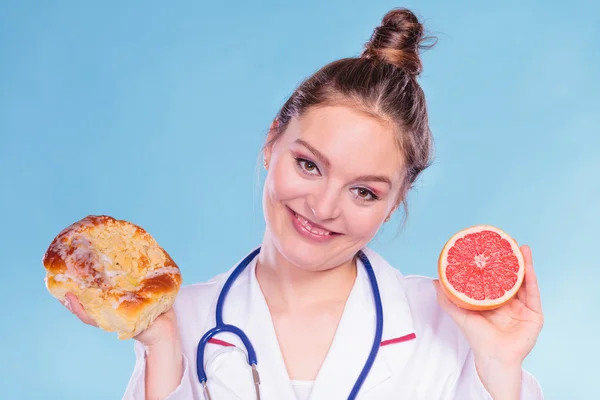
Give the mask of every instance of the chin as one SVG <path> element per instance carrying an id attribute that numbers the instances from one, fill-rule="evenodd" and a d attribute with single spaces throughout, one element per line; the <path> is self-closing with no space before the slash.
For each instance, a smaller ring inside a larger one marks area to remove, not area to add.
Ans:
<path id="1" fill-rule="evenodd" d="M 328 269 L 335 266 L 331 264 L 331 253 L 322 248 L 318 248 L 305 243 L 298 243 L 298 240 L 294 240 L 290 238 L 282 238 L 278 246 L 278 250 L 283 258 L 284 258 L 294 265 L 303 270 L 310 271 L 318 271 Z"/>
<path id="2" fill-rule="evenodd" d="M 333 268 L 350 260 L 356 253 L 347 242 L 347 238 L 343 234 L 339 234 L 327 241 L 312 240 L 303 235 L 298 233 L 294 227 L 290 225 L 282 224 L 284 229 L 272 236 L 274 245 L 281 256 L 292 264 L 305 271 L 323 271 Z"/>

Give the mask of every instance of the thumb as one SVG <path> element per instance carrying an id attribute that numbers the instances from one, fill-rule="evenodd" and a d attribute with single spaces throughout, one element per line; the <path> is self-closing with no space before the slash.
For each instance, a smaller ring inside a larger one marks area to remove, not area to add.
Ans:
<path id="1" fill-rule="evenodd" d="M 87 315 L 84 308 L 75 295 L 71 293 L 67 293 L 65 296 L 65 302 L 66 302 L 65 306 L 83 322 L 86 324 L 93 326 L 98 327 L 97 323 L 93 319 Z"/>

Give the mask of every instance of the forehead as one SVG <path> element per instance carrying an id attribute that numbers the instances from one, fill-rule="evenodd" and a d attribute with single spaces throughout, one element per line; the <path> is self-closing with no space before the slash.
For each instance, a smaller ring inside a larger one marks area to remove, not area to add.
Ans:
<path id="1" fill-rule="evenodd" d="M 310 108 L 301 118 L 293 118 L 286 129 L 284 141 L 290 145 L 298 139 L 306 141 L 327 157 L 331 164 L 331 169 L 341 169 L 357 175 L 370 174 L 380 175 L 385 174 L 393 179 L 400 174 L 402 163 L 402 156 L 393 126 L 365 113 L 346 106 L 328 106 Z"/>

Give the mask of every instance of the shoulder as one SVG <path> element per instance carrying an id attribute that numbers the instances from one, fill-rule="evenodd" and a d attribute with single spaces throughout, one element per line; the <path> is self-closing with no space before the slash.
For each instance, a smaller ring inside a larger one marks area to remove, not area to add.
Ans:
<path id="1" fill-rule="evenodd" d="M 222 273 L 207 281 L 184 285 L 180 289 L 175 301 L 174 308 L 186 308 L 195 305 L 204 305 L 217 295 L 226 278 L 227 273 Z"/>
<path id="2" fill-rule="evenodd" d="M 438 302 L 437 293 L 433 285 L 434 278 L 418 275 L 403 275 L 398 272 L 400 282 L 404 290 L 405 295 L 410 307 L 414 322 L 418 326 L 423 329 L 427 326 L 433 327 L 441 325 L 446 331 L 458 329 L 451 318 L 441 307 Z"/>
<path id="3" fill-rule="evenodd" d="M 200 337 L 204 334 L 206 328 L 210 322 L 210 317 L 213 315 L 219 293 L 227 277 L 227 273 L 222 273 L 207 281 L 182 286 L 178 293 L 173 306 L 176 316 L 183 347 L 184 353 L 189 360 L 193 360 L 195 346 Z"/>
<path id="4" fill-rule="evenodd" d="M 227 273 L 222 273 L 206 281 L 181 286 L 173 304 L 173 308 L 177 317 L 179 327 L 181 331 L 186 331 L 191 327 L 193 331 L 198 327 L 202 327 L 207 319 L 213 308 L 221 288 L 225 282 Z"/>
<path id="5" fill-rule="evenodd" d="M 404 275 L 397 271 L 398 278 L 403 288 L 408 301 L 411 305 L 411 309 L 415 312 L 417 316 L 436 315 L 441 309 L 437 301 L 437 296 L 436 291 L 433 285 L 434 278 L 420 275 Z"/>
<path id="6" fill-rule="evenodd" d="M 207 281 L 184 285 L 180 289 L 176 297 L 173 307 L 178 317 L 180 325 L 191 319 L 193 323 L 197 324 L 199 319 L 203 319 L 203 317 L 209 313 L 219 294 L 221 288 L 226 280 L 228 272 L 219 274 Z"/>
<path id="7" fill-rule="evenodd" d="M 366 249 L 365 253 L 371 261 L 373 267 L 382 285 L 392 285 L 394 296 L 403 297 L 409 306 L 414 318 L 423 322 L 429 319 L 442 317 L 443 312 L 437 301 L 436 291 L 433 285 L 433 278 L 420 275 L 405 275 L 397 268 L 391 265 L 386 259 L 376 252 L 370 249 Z"/>

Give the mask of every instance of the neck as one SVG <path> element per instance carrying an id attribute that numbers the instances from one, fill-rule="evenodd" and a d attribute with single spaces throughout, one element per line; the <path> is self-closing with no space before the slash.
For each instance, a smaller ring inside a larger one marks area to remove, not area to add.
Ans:
<path id="1" fill-rule="evenodd" d="M 353 287 L 356 277 L 356 261 L 352 259 L 342 264 L 326 268 L 322 268 L 318 271 L 311 271 L 300 268 L 285 258 L 276 248 L 272 241 L 265 237 L 257 261 L 256 274 L 259 285 L 270 307 L 274 307 L 281 311 L 292 311 L 320 305 L 346 301 Z"/>

